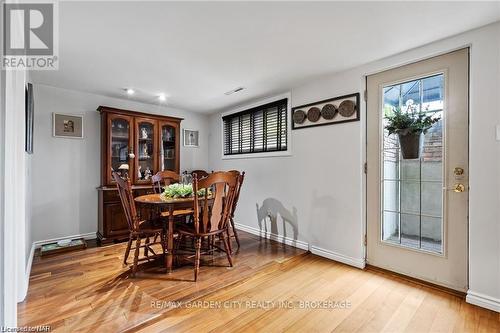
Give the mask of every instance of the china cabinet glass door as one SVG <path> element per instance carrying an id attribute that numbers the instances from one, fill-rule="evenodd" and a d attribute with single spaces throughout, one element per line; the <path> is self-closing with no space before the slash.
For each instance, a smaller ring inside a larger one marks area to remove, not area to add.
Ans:
<path id="1" fill-rule="evenodd" d="M 109 157 L 110 155 L 108 173 L 108 183 L 112 183 L 111 171 L 130 172 L 132 166 L 129 162 L 129 154 L 131 151 L 131 135 L 130 126 L 131 118 L 124 116 L 111 116 L 108 123 L 110 136 L 109 140 L 110 144 L 109 148 L 110 150 Z"/>
<path id="2" fill-rule="evenodd" d="M 135 178 L 137 182 L 151 182 L 151 176 L 158 172 L 157 168 L 156 157 L 157 148 L 156 145 L 156 136 L 155 131 L 156 121 L 147 119 L 138 118 L 136 121 L 136 161 Z"/>
<path id="3" fill-rule="evenodd" d="M 173 171 L 178 171 L 177 159 L 178 149 L 177 150 L 178 144 L 178 127 L 174 124 L 166 122 L 160 122 L 161 129 L 160 136 L 160 171 L 168 170 Z"/>

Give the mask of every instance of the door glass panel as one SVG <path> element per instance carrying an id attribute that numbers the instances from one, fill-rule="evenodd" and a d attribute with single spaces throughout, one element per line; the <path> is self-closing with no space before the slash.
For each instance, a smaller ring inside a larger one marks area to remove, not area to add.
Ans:
<path id="1" fill-rule="evenodd" d="M 421 207 L 420 198 L 420 187 L 421 183 L 418 181 L 412 181 L 400 180 L 401 188 L 401 197 L 400 199 L 401 213 L 414 214 L 418 215 L 420 212 L 420 205 Z"/>
<path id="2" fill-rule="evenodd" d="M 391 242 L 400 244 L 400 221 L 399 223 L 400 218 L 400 214 L 396 212 L 384 211 L 383 218 L 384 222 L 382 232 L 382 240 Z"/>
<path id="3" fill-rule="evenodd" d="M 406 247 L 415 248 L 417 249 L 420 248 L 420 216 L 416 214 L 412 214 L 400 213 L 401 231 L 401 240 L 400 244 Z"/>
<path id="4" fill-rule="evenodd" d="M 154 125 L 148 122 L 141 122 L 138 126 L 139 130 L 138 137 L 138 165 L 137 176 L 139 180 L 148 180 L 151 176 L 155 174 L 156 170 L 154 170 Z"/>
<path id="5" fill-rule="evenodd" d="M 124 119 L 116 118 L 111 121 L 111 168 L 116 171 L 117 171 L 122 164 L 128 164 L 129 152 L 129 122 Z"/>
<path id="6" fill-rule="evenodd" d="M 422 229 L 421 227 L 422 239 L 426 240 L 421 243 L 422 249 L 428 250 L 426 251 L 441 252 L 442 250 L 442 225 L 441 218 L 432 217 L 426 216 L 422 216 L 422 222 L 421 220 Z"/>
<path id="7" fill-rule="evenodd" d="M 399 198 L 400 190 L 400 182 L 396 180 L 397 181 L 391 180 L 387 180 L 384 185 L 385 185 L 384 190 L 384 210 L 387 212 L 399 212 L 400 208 L 400 202 Z"/>
<path id="8" fill-rule="evenodd" d="M 168 125 L 163 125 L 161 129 L 161 136 L 160 159 L 160 167 L 162 171 L 167 170 L 175 171 L 175 162 L 176 158 L 175 154 L 176 150 L 176 141 L 175 143 L 176 138 L 175 127 Z"/>
<path id="9" fill-rule="evenodd" d="M 424 136 L 423 150 L 419 159 L 402 159 L 399 142 L 397 135 L 388 135 L 388 131 L 384 129 L 383 140 L 383 169 L 382 192 L 383 204 L 381 236 L 382 240 L 405 247 L 439 253 L 443 252 L 442 242 L 443 234 L 443 118 L 444 78 L 443 74 L 431 76 L 390 86 L 383 87 L 384 115 L 391 113 L 394 108 L 399 107 L 405 112 L 411 111 L 407 105 L 411 104 L 414 109 L 441 118 Z M 384 128 L 387 122 L 385 116 L 382 120 Z"/>

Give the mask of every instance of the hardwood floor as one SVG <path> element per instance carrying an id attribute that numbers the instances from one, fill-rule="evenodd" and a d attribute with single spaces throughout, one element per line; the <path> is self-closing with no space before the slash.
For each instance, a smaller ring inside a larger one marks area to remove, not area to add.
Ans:
<path id="1" fill-rule="evenodd" d="M 36 257 L 32 270 L 28 298 L 18 306 L 20 326 L 50 325 L 53 330 L 62 332 L 91 331 L 116 332 L 120 331 L 141 332 L 224 332 L 247 331 L 278 332 L 282 331 L 299 332 L 381 332 L 500 332 L 500 314 L 465 303 L 462 298 L 408 281 L 392 275 L 370 270 L 364 271 L 310 254 L 281 244 L 241 232 L 242 249 L 234 258 L 234 268 L 228 268 L 225 256 L 221 255 L 201 268 L 198 283 L 191 282 L 193 273 L 191 265 L 176 269 L 172 275 L 164 275 L 161 269 L 153 266 L 138 274 L 137 279 L 130 279 L 121 263 L 125 245 L 121 244 L 44 258 Z"/>
<path id="2" fill-rule="evenodd" d="M 197 283 L 193 283 L 193 267 L 191 263 L 177 269 L 170 275 L 164 273 L 165 269 L 155 265 L 137 273 L 137 279 L 129 278 L 128 269 L 122 265 L 126 243 L 102 247 L 89 248 L 83 251 L 65 253 L 42 258 L 38 256 L 34 258 L 27 299 L 18 305 L 18 325 L 25 326 L 50 325 L 53 330 L 67 332 L 101 330 L 108 332 L 121 331 L 162 315 L 167 309 L 151 307 L 152 301 L 189 301 L 205 295 L 255 274 L 258 270 L 301 254 L 305 251 L 268 241 L 246 233 L 240 232 L 241 249 L 233 258 L 234 267 L 229 269 L 226 254 L 218 254 L 212 262 L 204 260 Z"/>

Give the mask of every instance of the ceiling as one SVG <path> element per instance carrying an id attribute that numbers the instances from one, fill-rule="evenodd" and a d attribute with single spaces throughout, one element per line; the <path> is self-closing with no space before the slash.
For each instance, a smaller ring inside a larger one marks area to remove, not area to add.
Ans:
<path id="1" fill-rule="evenodd" d="M 210 113 L 263 96 L 291 89 L 314 77 L 351 68 L 483 25 L 500 20 L 500 2 L 251 2 L 59 2 L 59 71 L 37 71 L 32 74 L 33 82 L 127 99 L 124 88 L 133 88 L 136 92 L 131 98 L 145 103 L 159 104 L 157 97 L 162 92 L 168 96 L 167 105 L 196 112 Z M 241 86 L 246 89 L 229 96 L 223 93 Z"/>

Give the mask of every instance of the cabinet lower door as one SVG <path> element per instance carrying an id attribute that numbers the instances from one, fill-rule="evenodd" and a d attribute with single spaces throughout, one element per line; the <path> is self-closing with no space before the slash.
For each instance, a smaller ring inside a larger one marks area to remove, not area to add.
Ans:
<path id="1" fill-rule="evenodd" d="M 123 209 L 121 202 L 117 202 L 115 203 L 106 203 L 104 206 L 104 211 L 106 223 L 106 236 L 110 238 L 118 237 L 121 238 L 120 236 L 127 236 L 129 233 L 127 221 Z"/>

